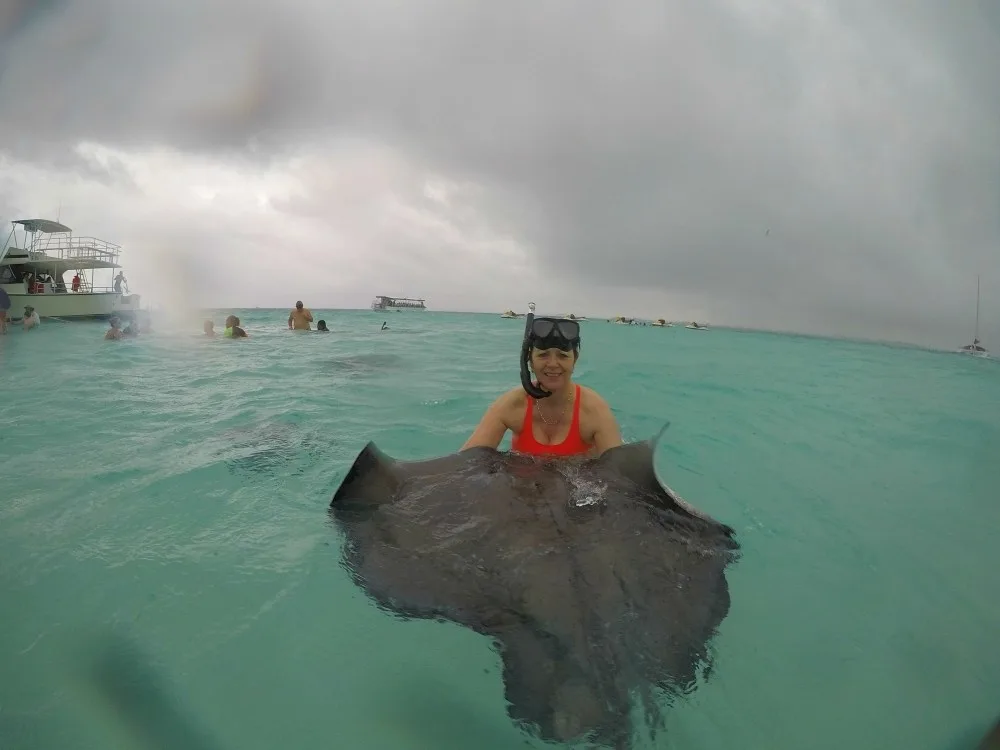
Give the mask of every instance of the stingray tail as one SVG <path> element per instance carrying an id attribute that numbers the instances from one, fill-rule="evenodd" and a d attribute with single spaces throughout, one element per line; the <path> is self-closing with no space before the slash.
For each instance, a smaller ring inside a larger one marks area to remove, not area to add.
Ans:
<path id="1" fill-rule="evenodd" d="M 655 435 L 649 439 L 650 446 L 655 451 L 664 435 L 671 425 L 671 421 L 667 420 Z"/>

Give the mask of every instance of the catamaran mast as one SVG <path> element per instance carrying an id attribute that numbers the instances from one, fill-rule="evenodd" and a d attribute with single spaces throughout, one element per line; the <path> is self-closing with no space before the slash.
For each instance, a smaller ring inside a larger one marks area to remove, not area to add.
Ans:
<path id="1" fill-rule="evenodd" d="M 974 338 L 974 342 L 978 342 L 979 311 L 980 307 L 980 276 L 981 275 L 977 274 L 977 294 L 976 317 Z"/>

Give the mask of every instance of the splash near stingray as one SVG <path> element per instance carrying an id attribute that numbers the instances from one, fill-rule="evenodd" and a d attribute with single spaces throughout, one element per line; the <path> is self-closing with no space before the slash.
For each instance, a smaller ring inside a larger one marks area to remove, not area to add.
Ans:
<path id="1" fill-rule="evenodd" d="M 450 620 L 494 639 L 502 657 L 505 694 L 511 719 L 550 741 L 584 740 L 622 747 L 636 731 L 634 706 L 656 718 L 663 703 L 659 691 L 675 695 L 691 691 L 709 662 L 708 644 L 731 605 L 724 571 L 740 549 L 731 528 L 692 508 L 659 481 L 652 464 L 657 438 L 623 445 L 585 462 L 551 461 L 481 447 L 425 461 L 395 461 L 370 442 L 358 456 L 332 500 L 329 512 L 345 536 L 343 561 L 355 582 L 383 609 L 405 618 Z"/>

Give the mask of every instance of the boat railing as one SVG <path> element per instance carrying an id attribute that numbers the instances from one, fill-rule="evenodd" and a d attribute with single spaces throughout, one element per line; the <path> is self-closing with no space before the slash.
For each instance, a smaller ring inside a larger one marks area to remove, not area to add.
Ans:
<path id="1" fill-rule="evenodd" d="M 31 258 L 46 256 L 65 261 L 82 260 L 95 260 L 116 263 L 121 250 L 121 246 L 98 238 L 86 236 L 63 236 L 59 237 L 50 237 L 33 245 L 28 253 Z"/>
<path id="2" fill-rule="evenodd" d="M 72 291 L 70 287 L 64 283 L 60 285 L 47 282 L 33 282 L 30 287 L 26 282 L 24 283 L 25 293 L 30 294 L 46 295 L 51 294 L 122 294 L 128 296 L 128 292 L 124 292 L 115 289 L 111 286 L 92 286 L 82 278 L 79 290 Z"/>
<path id="3" fill-rule="evenodd" d="M 88 285 L 88 288 L 82 293 L 86 293 L 103 294 L 111 293 L 126 294 L 120 290 L 116 290 L 110 286 L 104 286 L 92 287 Z"/>

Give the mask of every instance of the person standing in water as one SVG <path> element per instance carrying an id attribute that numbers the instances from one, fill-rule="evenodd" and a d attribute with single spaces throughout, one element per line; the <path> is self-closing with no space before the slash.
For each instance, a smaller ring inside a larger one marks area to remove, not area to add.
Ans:
<path id="1" fill-rule="evenodd" d="M 508 430 L 513 433 L 512 450 L 520 453 L 552 457 L 595 456 L 622 444 L 620 429 L 608 404 L 595 390 L 573 383 L 572 374 L 579 357 L 580 339 L 579 321 L 559 318 L 536 318 L 529 312 L 521 352 L 521 368 L 522 386 L 504 393 L 489 406 L 477 427 L 462 448 L 487 447 L 496 449 Z M 529 366 L 537 379 L 533 382 L 529 373 Z"/>
<path id="2" fill-rule="evenodd" d="M 29 330 L 29 329 L 40 325 L 40 317 L 33 307 L 34 306 L 26 305 L 25 310 L 22 320 L 24 330 Z"/>
<path id="3" fill-rule="evenodd" d="M 109 319 L 109 328 L 104 337 L 107 340 L 118 340 L 124 338 L 124 334 L 120 327 L 120 319 L 116 316 Z"/>
<path id="4" fill-rule="evenodd" d="M 302 301 L 297 301 L 294 308 L 289 315 L 288 320 L 288 328 L 296 330 L 311 330 L 310 324 L 314 318 L 308 308 L 304 308 Z"/>

